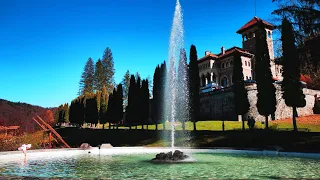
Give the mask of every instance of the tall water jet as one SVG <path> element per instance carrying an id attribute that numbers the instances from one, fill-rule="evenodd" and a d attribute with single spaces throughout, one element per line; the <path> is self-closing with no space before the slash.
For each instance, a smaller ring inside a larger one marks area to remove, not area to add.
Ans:
<path id="1" fill-rule="evenodd" d="M 188 89 L 187 67 L 186 63 L 184 47 L 184 36 L 183 19 L 183 15 L 181 7 L 179 0 L 177 0 L 174 15 L 170 38 L 169 51 L 168 59 L 169 61 L 168 65 L 169 65 L 165 80 L 165 96 L 163 97 L 164 103 L 164 116 L 165 120 L 171 122 L 171 147 L 173 152 L 175 144 L 175 132 L 176 120 L 183 121 L 187 120 L 188 118 Z M 180 67 L 177 74 L 178 65 Z"/>

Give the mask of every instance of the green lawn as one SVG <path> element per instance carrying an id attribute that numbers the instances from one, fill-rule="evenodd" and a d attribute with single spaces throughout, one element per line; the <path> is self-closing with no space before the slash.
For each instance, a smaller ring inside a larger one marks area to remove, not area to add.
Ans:
<path id="1" fill-rule="evenodd" d="M 222 131 L 222 127 L 223 121 L 213 120 L 210 120 L 206 121 L 200 121 L 196 123 L 197 130 L 205 130 L 218 131 Z M 224 121 L 225 128 L 226 132 L 228 130 L 238 130 L 242 128 L 242 122 L 234 121 Z M 292 129 L 293 127 L 292 123 L 290 123 L 286 122 L 274 124 L 273 121 L 269 122 L 269 128 L 272 129 L 277 129 L 282 130 L 286 128 Z M 308 124 L 304 124 L 298 123 L 298 128 L 307 128 L 312 132 L 320 132 L 320 125 Z M 193 130 L 193 123 L 188 121 L 185 125 L 187 131 L 188 130 Z M 262 129 L 266 126 L 260 122 L 256 122 L 255 124 L 255 128 L 258 129 Z M 167 122 L 166 125 L 166 129 L 169 130 L 171 129 L 171 123 Z M 156 125 L 149 125 L 148 128 L 150 130 L 155 130 Z M 181 124 L 180 124 L 176 126 L 176 130 L 182 130 L 182 128 Z M 159 124 L 157 129 L 162 130 L 163 128 L 163 124 Z M 129 127 L 124 127 L 122 126 L 118 128 L 121 129 L 129 129 Z M 142 129 L 142 125 L 138 125 L 136 129 Z M 102 124 L 98 124 L 97 128 L 102 128 Z M 245 128 L 248 129 L 247 122 L 245 122 Z M 108 124 L 105 124 L 105 128 L 108 129 Z M 147 125 L 144 125 L 144 129 L 147 129 Z M 132 126 L 132 129 L 135 129 L 135 126 Z"/>

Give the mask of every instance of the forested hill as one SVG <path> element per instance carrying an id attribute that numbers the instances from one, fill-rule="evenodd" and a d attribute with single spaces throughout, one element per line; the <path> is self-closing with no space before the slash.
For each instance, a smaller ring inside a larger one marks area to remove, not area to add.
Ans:
<path id="1" fill-rule="evenodd" d="M 54 115 L 56 108 L 44 108 L 39 106 L 31 105 L 26 103 L 16 102 L 11 102 L 6 100 L 0 99 L 0 126 L 20 126 L 21 130 L 24 132 L 33 132 L 41 128 L 31 119 L 37 115 L 38 115 L 44 119 L 46 121 L 50 123 L 53 123 L 54 119 Z"/>

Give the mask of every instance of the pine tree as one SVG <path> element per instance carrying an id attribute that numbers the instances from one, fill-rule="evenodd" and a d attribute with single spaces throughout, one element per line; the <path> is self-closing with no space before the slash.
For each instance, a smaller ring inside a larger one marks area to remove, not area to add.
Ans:
<path id="1" fill-rule="evenodd" d="M 102 90 L 103 86 L 107 86 L 106 82 L 106 78 L 105 69 L 103 65 L 101 60 L 99 58 L 98 61 L 97 61 L 95 66 L 94 81 L 94 86 L 95 90 L 100 91 Z"/>
<path id="2" fill-rule="evenodd" d="M 292 26 L 288 20 L 285 17 L 282 22 L 282 37 L 281 35 L 283 54 L 283 84 L 282 82 L 283 97 L 285 100 L 286 105 L 292 107 L 293 111 L 293 123 L 294 131 L 297 131 L 296 116 L 297 116 L 296 111 L 296 107 L 303 107 L 306 105 L 305 96 L 303 93 L 302 88 L 300 81 L 300 61 L 298 52 L 295 43 L 295 39 Z"/>
<path id="3" fill-rule="evenodd" d="M 128 104 L 128 95 L 130 83 L 130 75 L 129 70 L 127 70 L 125 75 L 124 76 L 122 81 L 123 89 L 123 96 L 124 106 L 125 108 Z"/>
<path id="4" fill-rule="evenodd" d="M 82 74 L 80 82 L 80 91 L 79 89 L 80 95 L 85 95 L 85 93 L 89 93 L 93 92 L 94 88 L 94 66 L 93 61 L 90 57 L 86 63 L 84 70 L 84 72 Z"/>
<path id="5" fill-rule="evenodd" d="M 256 75 L 257 89 L 258 93 L 257 95 L 258 99 L 257 102 L 257 106 L 259 114 L 265 116 L 266 121 L 265 128 L 268 129 L 268 117 L 270 114 L 274 114 L 274 113 L 276 109 L 276 99 L 275 94 L 276 90 L 273 84 L 272 73 L 271 75 L 270 64 L 270 59 L 268 47 L 266 39 L 266 30 L 265 30 L 262 22 L 259 22 L 259 28 L 257 31 L 256 35 L 257 39 L 256 44 L 256 52 L 255 56 L 256 68 Z"/>
<path id="6" fill-rule="evenodd" d="M 190 55 L 189 74 L 189 78 L 190 86 L 189 84 L 190 92 L 190 96 L 189 94 L 190 100 L 190 118 L 193 123 L 194 127 L 195 132 L 196 130 L 196 123 L 199 117 L 200 109 L 200 99 L 199 94 L 200 84 L 199 71 L 198 64 L 197 60 L 198 60 L 196 47 L 193 45 L 191 45 L 190 51 Z"/>
<path id="7" fill-rule="evenodd" d="M 250 106 L 248 99 L 248 96 L 247 91 L 245 87 L 244 80 L 242 64 L 241 56 L 239 52 L 237 50 L 233 61 L 234 62 L 233 67 L 233 74 L 232 78 L 233 86 L 234 100 L 235 110 L 237 114 L 238 115 L 242 115 L 242 130 L 245 130 L 244 119 L 243 115 L 244 116 L 249 110 Z"/>
<path id="8" fill-rule="evenodd" d="M 114 76 L 115 72 L 114 65 L 113 56 L 110 48 L 108 47 L 107 47 L 104 52 L 102 59 L 102 63 L 104 67 L 105 74 L 105 78 L 106 86 L 108 94 L 109 94 L 113 91 L 114 83 Z"/>
<path id="9" fill-rule="evenodd" d="M 189 118 L 189 80 L 188 73 L 189 75 L 187 63 L 187 58 L 185 49 L 181 49 L 180 54 L 179 64 L 178 69 L 178 87 L 177 108 L 177 116 L 177 120 L 181 122 L 182 124 L 182 129 L 185 130 L 185 122 L 189 120 L 184 118 Z"/>

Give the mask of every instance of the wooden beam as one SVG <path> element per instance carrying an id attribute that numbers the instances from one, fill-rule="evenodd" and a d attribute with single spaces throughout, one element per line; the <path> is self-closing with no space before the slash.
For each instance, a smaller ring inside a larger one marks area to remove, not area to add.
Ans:
<path id="1" fill-rule="evenodd" d="M 67 148 L 71 148 L 70 147 L 63 139 L 53 128 L 38 116 L 37 116 L 40 121 L 55 135 Z"/>
<path id="2" fill-rule="evenodd" d="M 52 147 L 51 145 L 52 137 L 52 132 L 49 132 L 49 149 L 53 148 Z"/>
<path id="3" fill-rule="evenodd" d="M 48 131 L 49 130 L 42 125 L 34 118 L 33 119 L 44 131 Z"/>

